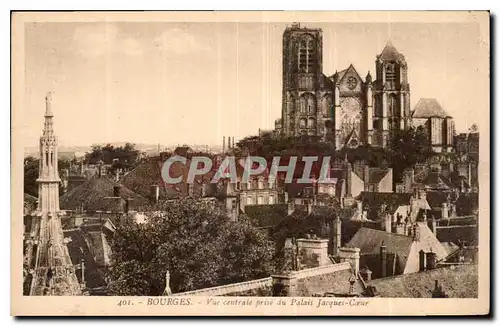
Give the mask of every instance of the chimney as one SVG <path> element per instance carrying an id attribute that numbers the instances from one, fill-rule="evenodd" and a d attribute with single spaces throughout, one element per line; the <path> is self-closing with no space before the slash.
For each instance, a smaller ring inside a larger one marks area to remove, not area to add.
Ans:
<path id="1" fill-rule="evenodd" d="M 415 242 L 419 242 L 420 240 L 420 231 L 419 227 L 417 223 L 416 222 L 413 226 L 412 234 L 413 236 L 413 241 Z"/>
<path id="2" fill-rule="evenodd" d="M 384 227 L 386 232 L 392 233 L 392 219 L 390 213 L 385 213 L 384 218 L 384 222 L 385 226 Z"/>
<path id="3" fill-rule="evenodd" d="M 426 254 L 426 269 L 428 270 L 435 269 L 436 267 L 436 253 L 433 252 L 431 247 L 431 251 L 427 253 Z"/>
<path id="4" fill-rule="evenodd" d="M 438 280 L 435 280 L 435 287 L 433 291 L 432 292 L 432 297 L 435 298 L 446 298 L 448 297 L 445 292 L 442 288 L 441 284 L 440 286 Z"/>
<path id="5" fill-rule="evenodd" d="M 363 212 L 362 208 L 363 209 L 362 201 L 357 201 L 357 212 L 361 215 Z"/>
<path id="6" fill-rule="evenodd" d="M 426 267 L 426 255 L 424 251 L 422 250 L 420 250 L 419 253 L 419 270 L 420 272 L 425 271 Z"/>
<path id="7" fill-rule="evenodd" d="M 207 194 L 205 193 L 207 192 L 206 189 L 207 185 L 204 183 L 202 183 L 201 188 L 202 193 L 201 194 L 202 197 L 206 197 Z"/>
<path id="8" fill-rule="evenodd" d="M 442 219 L 448 219 L 449 217 L 448 203 L 447 202 L 443 202 L 442 205 L 442 210 L 441 208 L 442 215 Z"/>
<path id="9" fill-rule="evenodd" d="M 387 276 L 387 246 L 386 246 L 384 241 L 383 241 L 380 247 L 380 254 L 381 274 L 380 274 L 382 279 L 383 278 Z"/>
<path id="10" fill-rule="evenodd" d="M 340 262 L 348 262 L 350 263 L 353 274 L 357 276 L 359 272 L 359 271 L 360 249 L 355 247 L 350 248 L 344 247 L 343 247 L 339 249 L 339 258 Z"/>
<path id="11" fill-rule="evenodd" d="M 437 236 L 437 222 L 435 218 L 434 217 L 433 215 L 432 220 L 432 233 Z"/>
<path id="12" fill-rule="evenodd" d="M 300 258 L 299 260 L 302 265 L 305 265 L 305 268 L 311 268 L 323 266 L 331 264 L 328 254 L 328 239 L 310 238 L 312 239 L 297 239 L 297 243 L 298 251 Z"/>
<path id="13" fill-rule="evenodd" d="M 290 215 L 294 212 L 295 208 L 295 204 L 293 200 L 293 199 L 289 201 L 288 204 L 288 215 Z"/>
<path id="14" fill-rule="evenodd" d="M 360 270 L 360 274 L 364 281 L 367 282 L 371 281 L 372 276 L 372 272 L 366 265 L 364 268 Z"/>
<path id="15" fill-rule="evenodd" d="M 337 214 L 332 224 L 330 232 L 331 234 L 331 254 L 335 257 L 337 257 L 339 253 L 339 249 L 341 248 L 341 221 Z"/>
<path id="16" fill-rule="evenodd" d="M 369 168 L 368 164 L 365 164 L 363 168 L 364 186 L 365 191 L 368 191 L 369 189 L 369 182 L 370 184 L 369 175 Z"/>
<path id="17" fill-rule="evenodd" d="M 225 153 L 225 136 L 223 136 L 223 141 L 222 152 Z"/>
<path id="18" fill-rule="evenodd" d="M 451 218 L 455 218 L 457 217 L 456 212 L 456 203 L 455 205 L 454 203 L 450 205 L 450 216 Z"/>
<path id="19" fill-rule="evenodd" d="M 232 138 L 232 147 L 234 150 L 234 135 Z"/>
<path id="20" fill-rule="evenodd" d="M 121 191 L 121 187 L 120 185 L 117 185 L 113 186 L 113 196 L 116 197 L 120 197 Z"/>
<path id="21" fill-rule="evenodd" d="M 153 203 L 158 203 L 159 199 L 159 185 L 151 185 L 151 199 L 155 202 Z"/>
<path id="22" fill-rule="evenodd" d="M 129 212 L 131 208 L 131 204 L 132 200 L 131 198 L 127 198 L 125 204 L 125 213 L 129 213 Z"/>

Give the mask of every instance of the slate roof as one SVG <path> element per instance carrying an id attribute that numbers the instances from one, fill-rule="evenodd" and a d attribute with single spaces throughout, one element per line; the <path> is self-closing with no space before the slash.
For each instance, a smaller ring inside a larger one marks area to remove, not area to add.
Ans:
<path id="1" fill-rule="evenodd" d="M 400 261 L 400 270 L 403 270 L 409 255 L 411 247 L 413 243 L 413 238 L 408 236 L 393 233 L 362 227 L 349 242 L 346 246 L 349 247 L 356 247 L 360 249 L 361 255 L 366 254 L 379 254 L 382 243 L 386 245 L 388 253 L 393 253 L 397 255 Z"/>
<path id="2" fill-rule="evenodd" d="M 393 298 L 431 298 L 435 284 L 435 280 L 438 280 L 443 289 L 449 297 L 458 298 L 477 298 L 478 294 L 478 270 L 477 265 L 464 265 L 451 268 L 439 268 L 432 270 L 423 272 L 401 275 L 394 277 L 383 278 L 370 281 L 367 286 L 375 286 L 380 297 Z"/>
<path id="3" fill-rule="evenodd" d="M 353 172 L 362 180 L 369 183 L 377 183 L 377 184 L 390 172 L 389 168 L 370 167 L 369 170 L 368 176 L 369 180 L 364 180 L 364 173 L 360 170 L 354 169 Z"/>
<path id="4" fill-rule="evenodd" d="M 427 118 L 436 117 L 445 118 L 449 116 L 445 110 L 441 106 L 436 99 L 421 98 L 416 105 L 412 115 L 413 118 Z"/>
<path id="5" fill-rule="evenodd" d="M 119 184 L 112 180 L 106 177 L 94 177 L 64 194 L 60 199 L 60 204 L 62 209 L 73 210 L 79 209 L 83 206 L 83 210 L 96 211 L 114 211 L 118 212 L 123 211 L 126 199 L 132 199 L 132 206 L 139 206 L 147 203 L 148 200 L 124 186 Z M 120 191 L 120 198 L 114 198 L 114 186 L 121 186 Z"/>
<path id="6" fill-rule="evenodd" d="M 443 203 L 447 202 L 449 196 L 450 202 L 454 200 L 454 194 L 453 194 L 449 192 L 439 191 L 427 191 L 426 193 L 426 197 L 427 201 L 432 209 L 441 209 Z"/>
<path id="7" fill-rule="evenodd" d="M 379 56 L 380 59 L 385 60 L 393 61 L 400 60 L 404 60 L 404 56 L 400 53 L 398 51 L 390 41 L 389 40 Z"/>

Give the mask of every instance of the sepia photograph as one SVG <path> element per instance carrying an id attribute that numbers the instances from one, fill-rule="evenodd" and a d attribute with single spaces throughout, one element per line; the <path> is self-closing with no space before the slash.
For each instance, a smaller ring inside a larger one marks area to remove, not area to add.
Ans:
<path id="1" fill-rule="evenodd" d="M 488 12 L 377 12 L 15 12 L 12 16 L 12 277 L 12 315 L 52 314 L 69 315 L 83 314 L 198 315 L 368 315 L 485 314 L 489 313 L 490 245 L 490 36 Z"/>

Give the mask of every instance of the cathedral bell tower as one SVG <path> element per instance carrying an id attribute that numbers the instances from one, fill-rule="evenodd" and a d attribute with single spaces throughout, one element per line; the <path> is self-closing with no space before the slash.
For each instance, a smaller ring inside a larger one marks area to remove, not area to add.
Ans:
<path id="1" fill-rule="evenodd" d="M 386 148 L 393 131 L 407 129 L 410 123 L 410 92 L 408 80 L 408 67 L 404 56 L 393 46 L 389 41 L 379 56 L 377 56 L 376 63 L 376 74 L 377 78 L 373 92 L 375 97 L 374 135 L 376 132 L 376 143 Z"/>
<path id="2" fill-rule="evenodd" d="M 39 194 L 38 207 L 38 211 L 43 212 L 59 212 L 59 185 L 61 181 L 58 172 L 58 163 L 57 140 L 54 134 L 53 125 L 53 115 L 51 107 L 51 95 L 49 92 L 45 99 L 45 103 L 46 107 L 43 133 L 40 139 L 40 151 L 39 178 L 37 179 Z"/>
<path id="3" fill-rule="evenodd" d="M 283 35 L 283 66 L 282 123 L 283 133 L 288 136 L 313 135 L 317 135 L 323 132 L 317 122 L 323 119 L 323 110 L 317 108 L 321 105 L 323 99 L 320 91 L 324 86 L 322 80 L 322 29 L 317 29 L 301 28 L 299 24 L 294 24 L 290 27 L 287 27 Z"/>

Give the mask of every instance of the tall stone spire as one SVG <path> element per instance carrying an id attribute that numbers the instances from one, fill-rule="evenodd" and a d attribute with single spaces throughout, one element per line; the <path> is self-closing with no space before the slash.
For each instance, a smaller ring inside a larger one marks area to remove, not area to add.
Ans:
<path id="1" fill-rule="evenodd" d="M 61 181 L 58 172 L 58 162 L 57 139 L 54 134 L 53 123 L 53 118 L 54 116 L 51 107 L 51 95 L 49 92 L 46 97 L 46 107 L 43 133 L 40 139 L 40 154 L 39 177 L 37 180 L 39 193 L 38 208 L 39 211 L 48 212 L 55 212 L 59 211 L 59 184 Z"/>
<path id="2" fill-rule="evenodd" d="M 62 213 L 59 208 L 59 190 L 60 180 L 58 172 L 58 163 L 57 140 L 54 134 L 53 125 L 53 114 L 51 108 L 51 97 L 50 92 L 46 97 L 46 107 L 43 133 L 40 139 L 40 153 L 39 178 L 37 179 L 39 195 L 38 208 L 36 212 L 32 229 L 35 233 L 31 250 L 33 257 L 29 260 L 33 262 L 34 266 L 30 266 L 34 271 L 30 287 L 29 295 L 80 295 L 81 291 L 63 234 L 61 219 Z"/>

